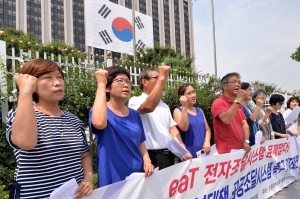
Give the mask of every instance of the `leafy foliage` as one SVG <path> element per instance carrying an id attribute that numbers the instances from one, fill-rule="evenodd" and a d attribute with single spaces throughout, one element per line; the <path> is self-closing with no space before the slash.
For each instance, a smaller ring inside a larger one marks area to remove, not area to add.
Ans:
<path id="1" fill-rule="evenodd" d="M 275 91 L 281 88 L 278 88 L 277 84 L 274 83 L 264 82 L 257 80 L 256 81 L 252 81 L 249 83 L 256 85 L 262 86 L 266 89 L 263 89 L 266 91 L 267 95 L 270 95 L 271 94 Z"/>
<path id="2" fill-rule="evenodd" d="M 294 60 L 298 62 L 300 62 L 300 45 L 296 50 L 290 57 Z"/>
<path id="3" fill-rule="evenodd" d="M 13 181 L 14 170 L 16 166 L 16 162 L 15 157 L 13 153 L 13 150 L 6 140 L 6 133 L 5 126 L 3 123 L 0 127 L 0 138 L 1 136 L 0 143 L 0 160 L 1 158 L 0 167 L 0 185 L 5 185 Z"/>

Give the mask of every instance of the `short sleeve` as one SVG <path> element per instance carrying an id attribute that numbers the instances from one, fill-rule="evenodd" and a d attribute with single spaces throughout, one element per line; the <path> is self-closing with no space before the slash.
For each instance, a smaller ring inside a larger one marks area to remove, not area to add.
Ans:
<path id="1" fill-rule="evenodd" d="M 83 144 L 82 153 L 88 152 L 89 150 L 89 146 L 87 140 L 86 134 L 85 132 L 85 128 L 83 123 L 78 117 L 78 119 L 80 122 L 80 130 L 83 137 Z"/>
<path id="2" fill-rule="evenodd" d="M 177 124 L 174 120 L 171 114 L 169 107 L 168 108 L 169 121 L 170 127 L 169 125 L 170 128 L 177 125 Z"/>
<path id="3" fill-rule="evenodd" d="M 143 100 L 142 96 L 137 97 L 135 96 L 131 98 L 130 99 L 128 103 L 128 107 L 133 109 L 136 110 L 145 102 L 146 98 L 144 99 Z"/>
<path id="4" fill-rule="evenodd" d="M 226 104 L 225 106 L 224 102 L 219 98 L 215 100 L 212 105 L 211 109 L 212 115 L 214 119 L 220 114 L 227 111 Z"/>
<path id="5" fill-rule="evenodd" d="M 137 119 L 139 127 L 141 130 L 140 143 L 143 142 L 147 141 L 146 140 L 144 129 L 143 127 L 141 118 L 139 114 L 134 110 L 135 111 L 137 115 Z"/>
<path id="6" fill-rule="evenodd" d="M 16 109 L 13 109 L 9 111 L 7 116 L 6 119 L 6 138 L 8 142 L 13 149 L 20 149 L 15 145 L 14 145 L 11 139 L 12 127 L 14 119 L 16 113 Z"/>

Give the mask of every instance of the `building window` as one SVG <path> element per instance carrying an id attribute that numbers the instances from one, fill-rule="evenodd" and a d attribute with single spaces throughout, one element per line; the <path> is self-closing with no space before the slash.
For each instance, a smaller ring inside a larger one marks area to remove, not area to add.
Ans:
<path id="1" fill-rule="evenodd" d="M 176 45 L 176 49 L 179 53 L 181 50 L 181 42 L 180 27 L 179 10 L 179 0 L 174 0 L 174 12 L 175 28 L 175 37 Z"/>
<path id="2" fill-rule="evenodd" d="M 99 61 L 100 63 L 104 61 L 103 59 L 102 61 L 102 54 L 104 57 L 104 49 L 94 48 L 94 55 L 95 61 Z M 96 58 L 96 54 L 98 54 L 98 58 Z"/>
<path id="3" fill-rule="evenodd" d="M 118 0 L 108 0 L 114 3 L 118 4 Z"/>
<path id="4" fill-rule="evenodd" d="M 186 55 L 189 56 L 190 56 L 190 40 L 189 23 L 189 17 L 188 2 L 184 1 L 183 4 L 184 2 L 184 19 L 185 35 L 185 45 Z"/>
<path id="5" fill-rule="evenodd" d="M 64 9 L 63 0 L 51 0 L 51 26 L 52 38 L 54 41 L 65 42 L 64 39 Z"/>
<path id="6" fill-rule="evenodd" d="M 116 52 L 112 51 L 111 50 L 112 56 L 113 61 L 115 61 L 115 58 L 120 59 L 121 57 L 121 53 Z"/>
<path id="7" fill-rule="evenodd" d="M 153 27 L 153 31 L 154 43 L 158 43 L 160 42 L 159 37 L 159 28 L 158 11 L 158 0 L 152 0 L 152 11 Z"/>
<path id="8" fill-rule="evenodd" d="M 34 37 L 41 42 L 42 40 L 41 21 L 41 0 L 27 0 L 27 32 L 33 33 Z"/>
<path id="9" fill-rule="evenodd" d="M 146 0 L 139 0 L 139 11 L 144 14 L 146 14 Z"/>
<path id="10" fill-rule="evenodd" d="M 0 25 L 4 27 L 5 28 L 16 28 L 16 0 L 8 0 L 10 1 L 5 0 L 1 0 L 0 3 Z"/>
<path id="11" fill-rule="evenodd" d="M 170 44 L 170 28 L 169 13 L 169 0 L 163 0 L 164 2 L 163 6 L 164 8 L 164 19 L 165 35 L 165 42 L 166 46 L 168 44 Z"/>
<path id="12" fill-rule="evenodd" d="M 73 0 L 73 26 L 74 42 L 74 46 L 79 50 L 83 52 L 85 51 L 85 38 L 84 19 L 84 0 Z"/>
<path id="13" fill-rule="evenodd" d="M 132 9 L 132 0 L 125 0 L 125 7 L 126 7 L 130 9 Z"/>

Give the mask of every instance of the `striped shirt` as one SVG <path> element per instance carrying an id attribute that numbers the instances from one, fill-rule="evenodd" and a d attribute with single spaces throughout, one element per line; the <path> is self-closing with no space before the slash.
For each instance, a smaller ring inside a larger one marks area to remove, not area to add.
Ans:
<path id="1" fill-rule="evenodd" d="M 11 134 L 13 122 L 16 112 L 15 108 L 8 113 L 6 120 L 6 136 L 7 140 L 13 148 L 17 163 L 17 167 L 15 173 L 14 180 L 21 184 L 20 198 L 24 199 L 29 198 L 31 199 L 36 198 L 36 199 L 49 198 L 52 191 L 74 177 L 79 184 L 83 178 L 83 170 L 81 162 L 81 154 L 90 151 L 86 140 L 84 124 L 74 115 L 65 111 L 63 116 L 50 116 L 35 110 L 35 114 L 38 128 L 38 139 L 37 144 L 34 149 L 28 150 L 23 150 L 14 145 L 11 140 Z"/>

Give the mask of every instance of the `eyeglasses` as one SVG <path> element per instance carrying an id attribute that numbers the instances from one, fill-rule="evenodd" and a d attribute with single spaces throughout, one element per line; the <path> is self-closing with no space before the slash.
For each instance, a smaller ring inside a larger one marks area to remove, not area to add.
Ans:
<path id="1" fill-rule="evenodd" d="M 117 78 L 112 81 L 115 82 L 121 85 L 125 85 L 125 83 L 131 86 L 133 84 L 132 81 L 131 81 L 127 79 L 127 80 L 119 78 Z"/>
<path id="2" fill-rule="evenodd" d="M 278 101 L 279 105 L 283 105 L 285 103 L 283 102 L 279 102 Z"/>
<path id="3" fill-rule="evenodd" d="M 158 80 L 159 76 L 154 76 L 149 78 L 152 79 L 152 78 Z"/>
<path id="4" fill-rule="evenodd" d="M 257 96 L 266 97 L 266 94 L 257 94 Z"/>
<path id="5" fill-rule="evenodd" d="M 237 81 L 233 81 L 231 82 L 227 82 L 223 83 L 226 84 L 230 83 L 234 84 L 239 83 L 237 84 L 241 85 L 241 82 L 239 81 L 235 82 Z"/>

